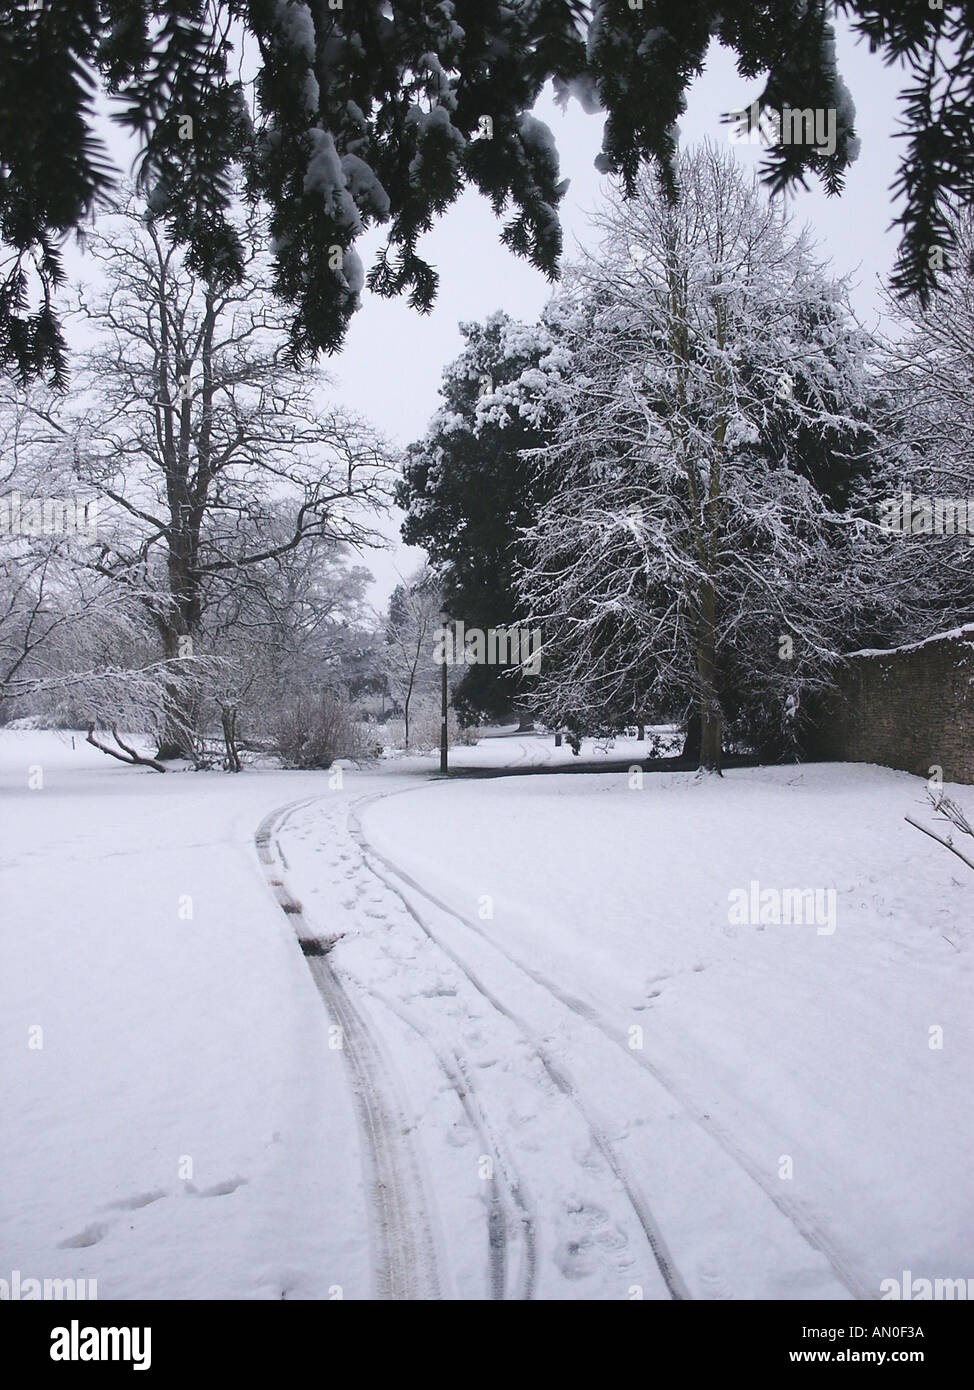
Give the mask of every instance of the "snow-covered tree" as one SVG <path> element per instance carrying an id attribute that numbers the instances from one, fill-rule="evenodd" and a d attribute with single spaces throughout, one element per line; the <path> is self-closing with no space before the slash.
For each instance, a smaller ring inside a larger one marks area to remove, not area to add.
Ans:
<path id="1" fill-rule="evenodd" d="M 97 497 L 91 490 L 81 490 L 71 463 L 40 423 L 38 413 L 51 410 L 51 394 L 36 388 L 27 394 L 8 380 L 0 386 L 0 714 L 4 719 L 27 713 L 80 725 L 161 732 L 167 691 L 175 691 L 187 707 L 197 695 L 202 681 L 215 673 L 215 664 L 197 659 L 160 658 L 141 600 L 149 596 L 134 585 L 124 592 L 91 569 L 99 547 Z"/>
<path id="2" fill-rule="evenodd" d="M 100 126 L 99 99 L 138 143 L 140 176 L 198 274 L 239 283 L 248 247 L 232 217 L 234 170 L 244 164 L 250 189 L 271 211 L 277 293 L 291 308 L 291 340 L 299 354 L 339 348 L 365 276 L 353 244 L 370 225 L 388 225 L 388 244 L 369 273 L 371 288 L 429 307 L 437 273 L 417 252 L 418 239 L 468 185 L 477 188 L 506 221 L 502 239 L 548 274 L 555 274 L 561 241 L 556 209 L 564 192 L 551 133 L 531 113 L 546 84 L 606 115 L 600 168 L 623 175 L 630 190 L 643 160 L 657 161 L 667 192 L 674 192 L 675 125 L 712 40 L 735 52 L 743 76 L 765 73 L 762 104 L 835 113 L 832 139 L 781 141 L 770 156 L 768 176 L 779 187 L 814 172 L 835 193 L 857 149 L 852 102 L 837 69 L 832 7 L 826 0 L 516 0 L 353 0 L 28 0 L 0 8 L 0 68 L 4 75 L 0 145 L 0 360 L 29 375 L 48 370 L 63 384 L 64 346 L 54 294 L 63 274 L 59 242 L 111 193 L 117 174 Z M 906 289 L 928 288 L 937 280 L 929 250 L 940 243 L 945 202 L 972 196 L 973 49 L 966 6 L 909 0 L 841 0 L 839 7 L 876 50 L 910 67 L 904 126 L 909 139 L 897 185 L 903 193 L 901 278 Z"/>
<path id="3" fill-rule="evenodd" d="M 225 736 L 230 729 L 237 747 L 268 747 L 282 709 L 325 692 L 342 699 L 357 678 L 358 646 L 368 646 L 370 615 L 364 596 L 372 576 L 364 566 L 351 564 L 349 547 L 328 538 L 318 538 L 249 567 L 234 584 L 221 587 L 206 615 L 206 648 L 226 661 L 212 694 Z M 283 507 L 275 534 L 285 540 L 292 521 Z M 274 534 L 272 518 L 266 517 L 264 537 Z"/>
<path id="4" fill-rule="evenodd" d="M 425 548 L 442 584 L 446 611 L 469 627 L 485 630 L 516 625 L 523 616 L 514 583 L 514 568 L 520 532 L 535 519 L 542 496 L 539 475 L 521 457 L 522 451 L 542 446 L 547 437 L 551 382 L 560 349 L 547 324 L 526 325 L 498 312 L 481 324 L 461 324 L 466 343 L 458 357 L 443 370 L 442 403 L 422 440 L 410 446 L 396 499 L 407 513 L 402 532 L 405 542 Z M 456 691 L 456 706 L 467 716 L 506 717 L 517 704 L 524 684 L 517 668 L 478 664 L 467 667 Z"/>
<path id="5" fill-rule="evenodd" d="M 371 520 L 385 505 L 395 453 L 368 425 L 323 397 L 324 379 L 314 372 L 301 372 L 288 362 L 279 314 L 268 308 L 267 268 L 256 254 L 246 259 L 241 283 L 228 287 L 200 278 L 145 205 L 134 201 L 90 236 L 90 251 L 104 269 L 104 287 L 91 298 L 82 291 L 78 309 L 95 341 L 85 356 L 73 410 L 46 410 L 41 417 L 54 443 L 71 454 L 78 484 L 98 495 L 104 524 L 92 570 L 142 597 L 167 659 L 206 649 L 208 610 L 260 569 L 306 545 L 384 545 Z M 174 727 L 159 751 L 164 758 L 187 752 L 174 730 L 187 722 L 174 697 Z"/>
<path id="6" fill-rule="evenodd" d="M 59 240 L 111 193 L 116 174 L 94 112 L 99 83 L 111 99 L 108 110 L 139 141 L 139 179 L 198 275 L 240 284 L 247 256 L 267 231 L 233 220 L 234 175 L 243 166 L 252 195 L 269 209 L 277 294 L 293 309 L 288 325 L 292 348 L 300 355 L 337 350 L 358 302 L 365 274 L 353 244 L 371 224 L 388 225 L 388 244 L 368 276 L 373 289 L 388 296 L 405 292 L 419 309 L 430 307 L 437 273 L 417 252 L 418 239 L 469 184 L 484 194 L 497 216 L 507 211 L 503 241 L 551 276 L 562 245 L 556 209 L 564 192 L 550 131 L 530 113 L 547 81 L 575 82 L 586 68 L 586 9 L 580 0 L 447 0 L 438 4 L 314 0 L 90 0 L 71 5 L 42 0 L 4 8 L 0 16 L 0 55 L 7 112 L 0 121 L 0 241 L 4 250 L 0 297 L 0 358 L 27 373 L 50 370 L 63 385 L 64 345 L 53 295 L 62 274 Z M 39 284 L 40 308 L 29 303 Z"/>
<path id="7" fill-rule="evenodd" d="M 552 495 L 526 536 L 530 557 L 519 580 L 532 625 L 543 628 L 541 696 L 548 719 L 582 730 L 628 723 L 647 710 L 700 714 L 700 765 L 719 769 L 725 719 L 767 735 L 789 727 L 805 689 L 826 683 L 841 632 L 861 601 L 865 581 L 854 540 L 860 523 L 840 507 L 872 440 L 864 421 L 869 402 L 868 343 L 849 318 L 843 287 L 818 264 L 806 234 L 795 231 L 728 154 L 706 145 L 679 162 L 680 200 L 672 207 L 647 177 L 632 200 L 616 198 L 598 220 L 605 236 L 599 251 L 581 266 L 559 314 L 574 368 L 561 376 L 555 441 L 539 453 Z"/>
<path id="8" fill-rule="evenodd" d="M 411 714 L 415 701 L 431 697 L 440 689 L 441 669 L 434 663 L 435 633 L 440 624 L 443 605 L 441 589 L 432 568 L 425 565 L 397 586 L 390 597 L 386 625 L 387 663 L 392 691 L 402 706 L 404 719 L 404 744 L 409 748 Z"/>
<path id="9" fill-rule="evenodd" d="M 886 296 L 890 330 L 882 353 L 883 413 L 889 442 L 881 473 L 871 480 L 868 495 L 871 516 L 882 530 L 875 561 L 887 601 L 877 615 L 875 636 L 869 644 L 915 641 L 974 619 L 974 294 L 974 217 L 969 211 L 955 220 L 950 233 L 960 253 L 957 270 L 924 308 L 918 300 Z"/>

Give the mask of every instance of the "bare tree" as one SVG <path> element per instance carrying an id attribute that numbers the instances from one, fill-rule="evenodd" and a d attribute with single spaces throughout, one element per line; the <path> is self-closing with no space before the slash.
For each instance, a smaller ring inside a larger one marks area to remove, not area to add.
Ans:
<path id="1" fill-rule="evenodd" d="M 397 586 L 390 599 L 386 629 L 389 663 L 393 689 L 402 703 L 404 719 L 404 742 L 408 749 L 410 738 L 410 713 L 414 696 L 418 693 L 429 694 L 433 687 L 434 672 L 438 677 L 438 669 L 434 664 L 434 632 L 439 623 L 442 601 L 439 585 L 430 567 L 425 564 L 410 578 Z"/>
<path id="2" fill-rule="evenodd" d="M 92 297 L 80 289 L 76 311 L 93 340 L 83 359 L 77 406 L 66 415 L 55 409 L 41 412 L 51 447 L 69 448 L 78 480 L 96 492 L 111 523 L 90 566 L 95 573 L 142 597 L 167 659 L 186 656 L 207 639 L 207 611 L 248 573 L 314 541 L 329 540 L 359 547 L 383 543 L 370 520 L 385 504 L 393 450 L 361 420 L 324 399 L 322 375 L 296 369 L 289 356 L 283 322 L 270 304 L 267 266 L 255 252 L 248 256 L 242 281 L 230 285 L 196 275 L 145 204 L 133 197 L 89 237 L 89 249 L 102 268 L 106 288 Z M 157 755 L 163 759 L 185 753 L 186 714 L 173 688 L 170 719 Z"/>
<path id="3" fill-rule="evenodd" d="M 255 747 L 269 749 L 284 706 L 325 691 L 343 699 L 349 673 L 347 669 L 349 646 L 356 632 L 369 641 L 372 616 L 364 597 L 372 576 L 364 566 L 351 564 L 351 547 L 330 538 L 317 537 L 242 570 L 234 586 L 223 586 L 207 612 L 208 648 L 228 661 L 212 692 L 224 740 L 226 764 L 231 771 L 239 768 L 239 749 Z M 275 525 L 270 515 L 265 519 L 264 534 L 285 539 L 291 521 L 285 508 Z"/>
<path id="4" fill-rule="evenodd" d="M 81 491 L 69 457 L 48 447 L 49 441 L 38 424 L 40 414 L 52 412 L 56 398 L 38 386 L 27 394 L 9 382 L 0 384 L 0 698 L 5 714 L 25 711 L 105 728 L 120 722 L 127 728 L 160 730 L 167 690 L 175 690 L 184 705 L 215 664 L 194 658 L 160 659 L 153 649 L 143 602 L 152 592 L 120 588 L 91 568 L 98 551 L 98 518 L 94 493 Z"/>

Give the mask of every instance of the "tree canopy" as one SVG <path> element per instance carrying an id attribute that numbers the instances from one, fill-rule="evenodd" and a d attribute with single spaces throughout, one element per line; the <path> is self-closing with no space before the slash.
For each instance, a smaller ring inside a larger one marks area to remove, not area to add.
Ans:
<path id="1" fill-rule="evenodd" d="M 250 196 L 269 205 L 276 292 L 290 309 L 290 343 L 297 358 L 339 348 L 366 278 L 352 243 L 373 223 L 389 226 L 388 242 L 367 275 L 371 290 L 429 309 L 437 291 L 436 270 L 417 253 L 418 239 L 469 183 L 480 190 L 504 221 L 503 242 L 554 278 L 562 245 L 557 209 L 565 190 L 551 133 L 531 112 L 549 80 L 562 101 L 573 95 L 606 118 L 599 168 L 619 175 L 628 194 L 645 159 L 656 162 L 666 195 L 676 196 L 676 123 L 713 39 L 736 53 L 742 78 L 765 74 L 762 104 L 836 110 L 835 148 L 780 142 L 770 150 L 764 174 L 776 189 L 814 173 L 835 193 L 857 149 L 853 108 L 835 63 L 833 13 L 841 10 L 888 62 L 903 60 L 913 76 L 904 93 L 906 147 L 895 190 L 904 195 L 896 289 L 927 296 L 950 261 L 950 205 L 972 196 L 974 55 L 970 2 L 933 7 L 918 0 L 764 0 L 439 0 L 354 0 L 186 0 L 24 0 L 0 11 L 0 63 L 5 87 L 0 122 L 0 363 L 63 385 L 66 353 L 54 296 L 63 274 L 59 244 L 109 194 L 116 176 L 98 125 L 100 103 L 140 141 L 139 178 L 196 272 L 208 279 L 239 282 L 245 255 L 231 215 L 235 167 L 245 166 Z"/>
<path id="2" fill-rule="evenodd" d="M 552 442 L 537 452 L 548 495 L 520 544 L 516 581 L 528 625 L 542 629 L 542 670 L 536 704 L 548 724 L 609 732 L 646 715 L 700 714 L 702 765 L 719 768 L 723 726 L 760 748 L 781 751 L 802 694 L 827 682 L 842 634 L 854 627 L 863 589 L 858 519 L 843 508 L 871 453 L 869 340 L 849 314 L 844 287 L 820 264 L 806 233 L 797 233 L 726 152 L 710 144 L 681 156 L 679 203 L 670 208 L 648 178 L 631 199 L 617 198 L 598 219 L 605 238 L 580 266 L 559 316 L 571 367 L 551 383 L 555 406 Z"/>
<path id="3" fill-rule="evenodd" d="M 407 513 L 401 533 L 407 544 L 425 547 L 443 587 L 444 606 L 451 617 L 482 630 L 512 626 L 523 616 L 515 591 L 514 572 L 520 530 L 532 523 L 544 496 L 533 469 L 521 457 L 522 451 L 538 448 L 547 441 L 547 400 L 532 397 L 524 382 L 533 381 L 547 389 L 548 375 L 537 370 L 543 358 L 553 358 L 557 346 L 546 324 L 524 325 L 499 312 L 482 324 L 460 324 L 467 345 L 443 373 L 442 402 L 424 438 L 410 446 L 395 500 Z M 518 669 L 476 663 L 467 668 L 455 694 L 455 704 L 464 716 L 504 717 L 517 704 L 524 682 Z"/>

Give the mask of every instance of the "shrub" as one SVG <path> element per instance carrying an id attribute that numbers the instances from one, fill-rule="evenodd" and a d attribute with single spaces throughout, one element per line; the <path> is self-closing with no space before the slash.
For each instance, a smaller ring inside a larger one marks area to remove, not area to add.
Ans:
<path id="1" fill-rule="evenodd" d="M 363 759 L 374 751 L 368 744 L 363 731 L 352 715 L 349 706 L 332 692 L 291 696 L 283 705 L 274 725 L 272 740 L 273 751 L 280 757 L 285 766 L 304 770 L 329 768 L 336 758 Z"/>
<path id="2" fill-rule="evenodd" d="M 429 753 L 439 749 L 441 732 L 441 709 L 438 701 L 418 703 L 410 717 L 410 735 L 408 751 L 412 753 Z M 448 739 L 451 747 L 477 744 L 480 731 L 474 726 L 462 727 L 452 707 L 448 712 Z M 390 720 L 388 724 L 389 739 L 394 748 L 405 750 L 405 739 L 404 724 L 402 720 Z"/>

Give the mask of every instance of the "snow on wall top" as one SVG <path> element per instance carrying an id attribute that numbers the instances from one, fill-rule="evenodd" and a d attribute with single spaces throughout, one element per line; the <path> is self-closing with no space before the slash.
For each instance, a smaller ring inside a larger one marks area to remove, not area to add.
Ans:
<path id="1" fill-rule="evenodd" d="M 974 638 L 974 622 L 953 629 L 936 634 L 920 641 L 886 649 L 861 649 L 847 654 L 847 658 L 862 657 L 886 656 L 918 650 L 927 645 L 938 642 L 961 639 L 966 636 Z"/>

